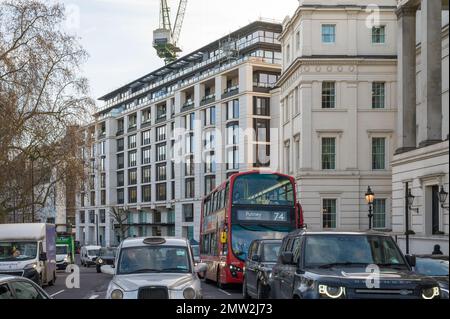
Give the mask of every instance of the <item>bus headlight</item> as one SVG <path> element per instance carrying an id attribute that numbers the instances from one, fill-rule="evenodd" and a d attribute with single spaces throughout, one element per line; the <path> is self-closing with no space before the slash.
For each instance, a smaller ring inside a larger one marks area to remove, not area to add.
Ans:
<path id="1" fill-rule="evenodd" d="M 433 299 L 441 294 L 440 293 L 439 287 L 432 287 L 430 288 L 426 288 L 422 290 L 422 298 L 425 299 Z"/>
<path id="2" fill-rule="evenodd" d="M 323 285 L 319 285 L 319 294 L 323 297 L 327 297 L 333 299 L 338 299 L 345 296 L 345 287 L 338 287 Z"/>
<path id="3" fill-rule="evenodd" d="M 183 290 L 183 297 L 186 299 L 195 299 L 196 295 L 196 294 L 195 290 L 191 287 L 189 287 Z"/>
<path id="4" fill-rule="evenodd" d="M 116 289 L 112 291 L 111 295 L 111 299 L 123 299 L 123 293 L 120 289 Z"/>

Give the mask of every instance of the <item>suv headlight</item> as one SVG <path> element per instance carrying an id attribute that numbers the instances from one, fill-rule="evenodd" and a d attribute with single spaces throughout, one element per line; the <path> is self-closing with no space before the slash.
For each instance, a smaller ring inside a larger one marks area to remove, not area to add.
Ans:
<path id="1" fill-rule="evenodd" d="M 103 261 L 100 257 L 98 260 L 99 265 L 100 264 L 104 263 L 103 262 Z"/>
<path id="2" fill-rule="evenodd" d="M 345 287 L 340 287 L 323 285 L 319 285 L 319 294 L 323 297 L 327 297 L 333 299 L 338 299 L 344 297 L 345 297 Z"/>
<path id="3" fill-rule="evenodd" d="M 196 295 L 196 294 L 195 290 L 191 287 L 190 287 L 183 289 L 183 297 L 186 299 L 195 299 Z"/>
<path id="4" fill-rule="evenodd" d="M 440 291 L 439 287 L 433 287 L 429 288 L 424 288 L 422 291 L 422 298 L 425 299 L 433 299 L 438 296 L 440 295 Z"/>
<path id="5" fill-rule="evenodd" d="M 118 289 L 116 289 L 111 292 L 111 299 L 123 299 L 123 294 L 122 290 Z"/>

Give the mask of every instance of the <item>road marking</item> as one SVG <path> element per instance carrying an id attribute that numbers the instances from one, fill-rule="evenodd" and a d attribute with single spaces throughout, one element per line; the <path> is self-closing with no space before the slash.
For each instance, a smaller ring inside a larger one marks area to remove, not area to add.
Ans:
<path id="1" fill-rule="evenodd" d="M 229 296 L 231 296 L 231 294 L 221 289 L 219 289 L 217 290 Z"/>
<path id="2" fill-rule="evenodd" d="M 66 290 L 62 290 L 60 291 L 59 291 L 49 296 L 53 297 L 64 292 Z"/>
<path id="3" fill-rule="evenodd" d="M 93 295 L 88 298 L 90 299 L 96 299 L 100 296 L 98 295 Z"/>

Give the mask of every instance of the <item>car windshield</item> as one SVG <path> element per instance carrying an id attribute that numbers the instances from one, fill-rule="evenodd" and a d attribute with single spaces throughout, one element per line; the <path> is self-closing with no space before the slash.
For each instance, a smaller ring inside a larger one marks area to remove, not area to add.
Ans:
<path id="1" fill-rule="evenodd" d="M 289 178 L 273 174 L 250 174 L 237 177 L 234 183 L 233 190 L 233 204 L 258 205 L 285 205 L 294 206 L 294 198 L 293 185 Z"/>
<path id="2" fill-rule="evenodd" d="M 306 237 L 305 252 L 305 267 L 330 267 L 336 265 L 343 265 L 348 266 L 357 265 L 359 266 L 364 265 L 375 264 L 381 267 L 408 267 L 405 263 L 402 255 L 392 238 L 383 236 L 339 235 L 312 235 Z"/>
<path id="3" fill-rule="evenodd" d="M 116 249 L 114 248 L 101 248 L 99 252 L 99 256 L 104 257 L 115 257 L 116 255 Z"/>
<path id="4" fill-rule="evenodd" d="M 24 260 L 28 260 L 35 259 L 37 255 L 37 242 L 0 242 L 0 261 L 9 261 Z"/>
<path id="5" fill-rule="evenodd" d="M 259 239 L 281 239 L 286 236 L 286 233 L 290 232 L 293 228 L 286 226 L 276 226 L 256 225 L 252 226 L 236 225 L 232 225 L 231 238 L 232 249 L 235 256 L 239 259 L 243 261 L 247 260 L 247 255 L 249 247 L 252 241 Z"/>
<path id="6" fill-rule="evenodd" d="M 95 249 L 93 250 L 88 250 L 88 256 L 98 256 L 99 252 L 99 250 L 95 250 Z"/>
<path id="7" fill-rule="evenodd" d="M 263 261 L 268 262 L 276 262 L 278 257 L 279 250 L 281 245 L 281 243 L 266 243 L 262 245 L 263 249 Z"/>
<path id="8" fill-rule="evenodd" d="M 63 255 L 67 254 L 68 247 L 65 245 L 58 246 L 57 244 L 56 249 L 56 254 L 59 255 Z"/>
<path id="9" fill-rule="evenodd" d="M 126 274 L 147 273 L 188 273 L 191 271 L 189 255 L 187 247 L 165 246 L 144 246 L 142 247 L 134 247 L 122 249 L 119 260 L 117 273 L 122 275 Z"/>
<path id="10" fill-rule="evenodd" d="M 415 271 L 420 274 L 428 276 L 449 276 L 449 261 L 445 260 L 436 259 L 428 258 L 416 258 L 416 262 Z"/>

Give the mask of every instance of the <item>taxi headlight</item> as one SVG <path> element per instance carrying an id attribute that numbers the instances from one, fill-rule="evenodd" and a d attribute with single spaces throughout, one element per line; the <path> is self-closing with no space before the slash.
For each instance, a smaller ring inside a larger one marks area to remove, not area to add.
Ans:
<path id="1" fill-rule="evenodd" d="M 430 288 L 426 288 L 422 290 L 422 298 L 425 299 L 433 299 L 441 294 L 440 293 L 439 287 L 432 287 Z"/>
<path id="2" fill-rule="evenodd" d="M 116 289 L 112 291 L 111 295 L 111 299 L 123 299 L 123 293 L 120 289 Z"/>
<path id="3" fill-rule="evenodd" d="M 183 297 L 186 299 L 195 299 L 196 295 L 195 290 L 191 287 L 189 287 L 183 290 Z"/>
<path id="4" fill-rule="evenodd" d="M 323 285 L 319 285 L 319 294 L 324 297 L 327 297 L 333 299 L 338 299 L 345 296 L 345 287 L 339 287 Z"/>

